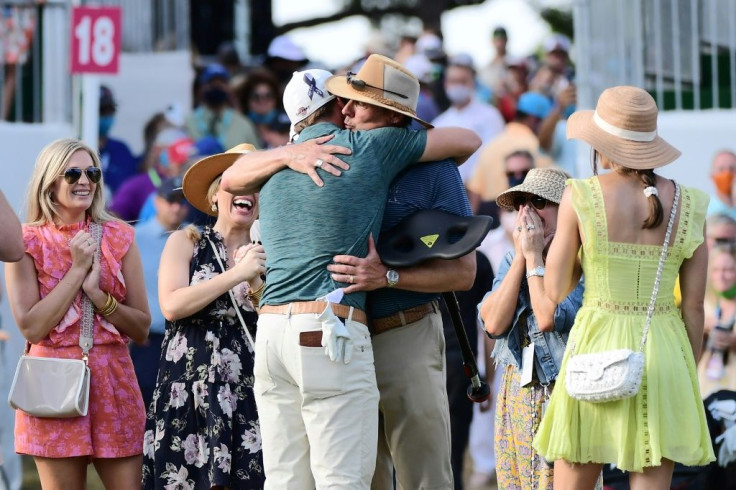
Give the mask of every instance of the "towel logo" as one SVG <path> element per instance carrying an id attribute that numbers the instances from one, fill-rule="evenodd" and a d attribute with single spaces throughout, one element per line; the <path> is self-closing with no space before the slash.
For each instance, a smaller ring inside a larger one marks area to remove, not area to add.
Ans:
<path id="1" fill-rule="evenodd" d="M 420 239 L 428 248 L 432 248 L 439 236 L 439 234 L 434 234 L 430 235 L 427 235 L 420 238 Z"/>

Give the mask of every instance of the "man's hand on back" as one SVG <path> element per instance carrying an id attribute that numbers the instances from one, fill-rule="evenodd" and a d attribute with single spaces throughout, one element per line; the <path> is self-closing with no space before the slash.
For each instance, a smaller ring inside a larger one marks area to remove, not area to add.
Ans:
<path id="1" fill-rule="evenodd" d="M 313 180 L 316 185 L 322 187 L 324 184 L 317 172 L 317 167 L 332 175 L 337 176 L 341 176 L 341 170 L 348 170 L 350 166 L 334 155 L 349 155 L 352 153 L 350 149 L 342 146 L 323 144 L 332 139 L 335 135 L 328 135 L 304 142 L 282 147 L 291 157 L 287 164 L 289 168 L 300 173 L 306 174 Z"/>
<path id="2" fill-rule="evenodd" d="M 386 274 L 388 269 L 381 261 L 376 249 L 372 234 L 369 238 L 368 249 L 368 254 L 363 258 L 347 255 L 338 255 L 333 258 L 334 264 L 330 264 L 327 268 L 332 274 L 332 279 L 337 281 L 352 284 L 342 290 L 347 294 L 360 291 L 371 291 L 387 286 L 387 281 Z"/>

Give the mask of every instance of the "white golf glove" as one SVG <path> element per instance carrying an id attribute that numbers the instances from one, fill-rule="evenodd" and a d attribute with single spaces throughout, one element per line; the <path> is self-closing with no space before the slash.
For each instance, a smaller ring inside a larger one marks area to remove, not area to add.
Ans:
<path id="1" fill-rule="evenodd" d="M 350 334 L 343 322 L 335 315 L 330 306 L 330 303 L 326 303 L 326 306 L 322 313 L 317 316 L 322 325 L 322 339 L 321 344 L 325 349 L 325 354 L 329 356 L 330 360 L 334 362 L 341 361 L 348 365 L 352 357 L 352 342 Z"/>

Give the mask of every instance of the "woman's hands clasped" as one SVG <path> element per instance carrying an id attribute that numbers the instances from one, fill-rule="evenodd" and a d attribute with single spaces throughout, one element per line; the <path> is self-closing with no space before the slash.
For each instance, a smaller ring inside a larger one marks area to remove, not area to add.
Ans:
<path id="1" fill-rule="evenodd" d="M 247 244 L 237 249 L 234 256 L 235 265 L 233 269 L 238 275 L 241 282 L 250 281 L 258 276 L 265 274 L 265 267 L 266 255 L 262 244 Z"/>
<path id="2" fill-rule="evenodd" d="M 517 229 L 514 234 L 515 242 L 517 232 L 519 236 L 517 251 L 521 251 L 528 263 L 533 262 L 536 258 L 541 258 L 544 249 L 546 245 L 544 233 L 544 227 L 541 219 L 536 211 L 528 205 L 524 205 L 519 211 L 517 218 Z"/>
<path id="3" fill-rule="evenodd" d="M 82 289 L 87 296 L 93 300 L 102 296 L 103 294 L 99 287 L 100 271 L 100 264 L 99 259 L 95 259 L 95 253 L 99 245 L 95 242 L 94 238 L 86 231 L 80 230 L 69 242 L 72 259 L 72 268 L 77 268 L 84 271 L 86 274 L 82 284 Z"/>
<path id="4" fill-rule="evenodd" d="M 87 232 L 81 229 L 69 242 L 72 260 L 72 268 L 76 268 L 84 271 L 88 271 L 92 265 L 95 251 L 96 251 L 97 245 L 91 235 Z"/>

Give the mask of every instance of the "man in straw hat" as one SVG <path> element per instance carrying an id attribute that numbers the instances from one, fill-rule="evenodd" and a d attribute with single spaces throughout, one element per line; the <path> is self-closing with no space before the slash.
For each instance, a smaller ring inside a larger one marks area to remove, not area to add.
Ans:
<path id="1" fill-rule="evenodd" d="M 443 323 L 438 301 L 441 292 L 466 290 L 472 287 L 476 270 L 475 253 L 453 260 L 437 260 L 417 267 L 390 269 L 381 262 L 371 239 L 368 256 L 340 255 L 333 258 L 335 264 L 328 266 L 334 280 L 354 282 L 344 292 L 371 291 L 368 300 L 377 383 L 380 394 L 379 437 L 376 467 L 372 483 L 373 490 L 393 489 L 394 471 L 398 488 L 453 488 L 453 469 L 451 463 L 450 417 L 447 392 L 447 375 Z M 450 159 L 407 168 L 392 181 L 381 228 L 382 233 L 394 227 L 404 218 L 419 210 L 436 209 L 462 216 L 473 216 L 457 164 Z M 329 80 L 328 87 L 332 93 L 350 100 L 343 110 L 348 128 L 363 129 L 359 117 L 359 93 L 349 85 L 334 87 Z"/>
<path id="2" fill-rule="evenodd" d="M 556 230 L 558 208 L 569 176 L 560 169 L 549 168 L 531 169 L 522 183 L 500 194 L 497 199 L 498 206 L 507 211 L 517 210 L 516 225 L 513 235 L 514 249 L 506 254 L 495 277 L 492 291 L 487 294 L 479 306 L 479 319 L 490 336 L 497 339 L 492 356 L 503 377 L 497 399 L 495 433 L 497 465 L 496 471 L 499 488 L 519 488 L 529 485 L 528 480 L 521 481 L 521 475 L 532 475 L 533 488 L 552 488 L 552 469 L 532 450 L 532 439 L 541 415 L 542 407 L 549 395 L 548 388 L 555 380 L 559 372 L 568 333 L 582 301 L 583 287 L 581 281 L 564 302 L 557 306 L 546 297 L 544 289 L 545 261 L 547 250 Z"/>
<path id="3" fill-rule="evenodd" d="M 268 280 L 262 303 L 256 347 L 255 390 L 260 413 L 267 489 L 324 487 L 369 489 L 375 465 L 378 428 L 378 398 L 372 348 L 365 311 L 366 292 L 343 294 L 342 288 L 356 281 L 355 274 L 347 274 L 334 281 L 327 268 L 336 254 L 351 254 L 362 258 L 369 253 L 369 237 L 378 235 L 390 181 L 411 163 L 453 157 L 464 160 L 481 144 L 474 132 L 457 128 L 414 132 L 405 128 L 412 119 L 418 120 L 415 110 L 419 89 L 418 81 L 395 61 L 373 54 L 357 74 L 330 78 L 322 69 L 295 73 L 284 94 L 284 104 L 302 143 L 244 156 L 223 176 L 223 188 L 236 193 L 262 188 L 260 196 L 262 241 L 268 252 Z M 341 104 L 327 90 L 326 81 L 334 92 L 352 94 L 345 108 L 349 127 L 360 131 L 339 130 Z M 340 174 L 347 166 L 333 154 L 339 152 L 350 167 L 339 179 L 322 180 L 319 173 Z M 320 186 L 316 186 L 297 172 L 306 173 Z"/>

